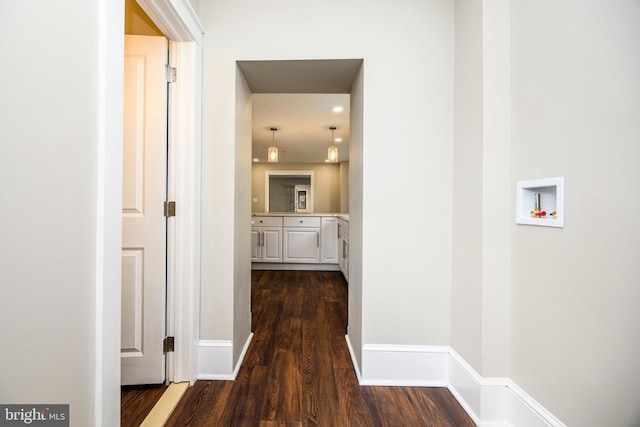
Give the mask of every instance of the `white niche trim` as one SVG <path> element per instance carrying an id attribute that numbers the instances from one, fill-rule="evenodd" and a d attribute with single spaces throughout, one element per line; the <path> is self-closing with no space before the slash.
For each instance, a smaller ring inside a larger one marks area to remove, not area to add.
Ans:
<path id="1" fill-rule="evenodd" d="M 520 224 L 555 227 L 564 227 L 564 177 L 551 178 L 537 180 L 521 181 L 517 182 L 516 195 L 516 223 Z"/>

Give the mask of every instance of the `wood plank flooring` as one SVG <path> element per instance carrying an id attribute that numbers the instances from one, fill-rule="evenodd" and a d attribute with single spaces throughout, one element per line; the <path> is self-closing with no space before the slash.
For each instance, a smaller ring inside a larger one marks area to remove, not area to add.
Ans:
<path id="1" fill-rule="evenodd" d="M 121 427 L 138 427 L 149 413 L 168 387 L 165 385 L 151 385 L 147 386 L 123 386 L 121 389 Z"/>
<path id="2" fill-rule="evenodd" d="M 252 304 L 254 337 L 235 381 L 199 381 L 188 390 L 168 421 L 166 426 L 234 426 L 273 427 L 412 426 L 448 426 L 463 427 L 475 425 L 455 399 L 446 388 L 406 387 L 362 387 L 358 384 L 345 340 L 347 320 L 347 285 L 339 272 L 270 271 L 253 271 L 252 276 Z"/>

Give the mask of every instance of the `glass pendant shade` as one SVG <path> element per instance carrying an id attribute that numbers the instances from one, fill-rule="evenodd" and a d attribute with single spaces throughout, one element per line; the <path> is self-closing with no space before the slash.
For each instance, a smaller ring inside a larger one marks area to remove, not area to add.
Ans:
<path id="1" fill-rule="evenodd" d="M 328 160 L 333 163 L 338 162 L 338 147 L 334 145 L 333 145 L 328 148 Z"/>
<path id="2" fill-rule="evenodd" d="M 331 144 L 328 149 L 328 153 L 327 160 L 329 162 L 334 163 L 338 162 L 338 148 L 335 144 L 334 142 L 335 142 L 334 132 L 336 129 L 335 125 L 328 128 L 331 130 Z"/>
<path id="3" fill-rule="evenodd" d="M 270 128 L 272 132 L 272 144 L 268 149 L 268 154 L 267 161 L 271 163 L 277 163 L 278 161 L 278 150 L 276 146 L 275 145 L 275 133 L 278 129 L 274 127 Z"/>
<path id="4" fill-rule="evenodd" d="M 277 147 L 273 146 L 272 146 L 268 148 L 268 162 L 270 162 L 274 163 L 278 162 L 278 151 Z"/>

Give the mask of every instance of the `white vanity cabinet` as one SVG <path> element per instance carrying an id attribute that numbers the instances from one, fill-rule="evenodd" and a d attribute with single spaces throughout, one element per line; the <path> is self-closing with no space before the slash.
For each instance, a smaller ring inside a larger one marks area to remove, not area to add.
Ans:
<path id="1" fill-rule="evenodd" d="M 349 276 L 349 221 L 340 217 L 339 222 L 339 231 L 338 254 L 339 258 L 338 262 L 340 269 L 344 276 L 348 282 Z"/>
<path id="2" fill-rule="evenodd" d="M 251 262 L 282 262 L 282 247 L 283 217 L 257 217 L 252 217 L 251 240 Z"/>
<path id="3" fill-rule="evenodd" d="M 321 243 L 320 252 L 320 262 L 326 264 L 338 264 L 339 256 L 339 219 L 336 217 L 321 217 L 321 232 L 320 239 Z"/>
<path id="4" fill-rule="evenodd" d="M 320 263 L 320 245 L 321 217 L 301 216 L 287 216 L 283 218 L 283 262 L 287 263 Z"/>

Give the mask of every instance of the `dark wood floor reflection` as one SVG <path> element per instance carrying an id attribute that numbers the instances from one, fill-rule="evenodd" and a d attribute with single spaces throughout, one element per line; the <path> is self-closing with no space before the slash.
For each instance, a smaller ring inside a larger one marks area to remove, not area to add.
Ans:
<path id="1" fill-rule="evenodd" d="M 472 421 L 446 388 L 406 387 L 359 387 L 345 340 L 347 317 L 347 285 L 339 272 L 269 271 L 254 271 L 252 275 L 252 304 L 254 337 L 235 381 L 199 381 L 188 390 L 168 421 L 166 426 L 249 426 L 253 427 L 298 426 L 323 426 L 330 427 L 353 426 L 475 426 Z"/>

